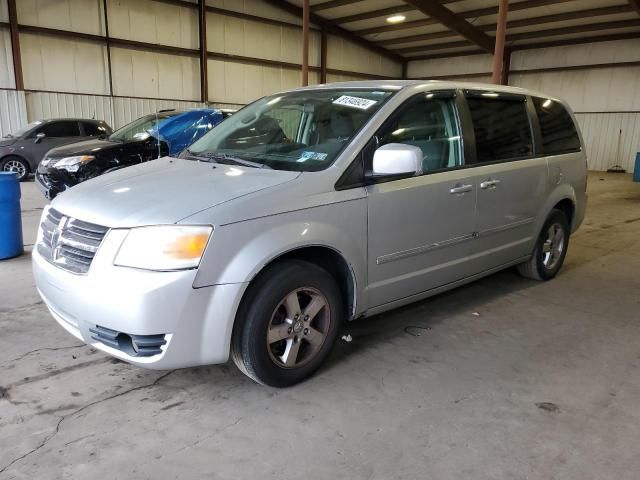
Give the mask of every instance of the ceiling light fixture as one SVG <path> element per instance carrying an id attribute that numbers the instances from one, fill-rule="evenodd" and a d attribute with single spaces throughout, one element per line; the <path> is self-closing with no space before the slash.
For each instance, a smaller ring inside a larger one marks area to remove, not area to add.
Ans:
<path id="1" fill-rule="evenodd" d="M 406 17 L 403 15 L 397 14 L 399 15 L 393 15 L 391 16 L 386 18 L 386 21 L 389 23 L 393 24 L 400 23 L 406 20 Z"/>

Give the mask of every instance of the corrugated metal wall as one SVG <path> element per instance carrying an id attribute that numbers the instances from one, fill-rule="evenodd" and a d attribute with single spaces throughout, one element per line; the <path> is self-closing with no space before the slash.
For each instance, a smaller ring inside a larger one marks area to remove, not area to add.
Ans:
<path id="1" fill-rule="evenodd" d="M 618 164 L 628 171 L 632 170 L 636 152 L 640 152 L 640 67 L 634 66 L 591 68 L 550 72 L 511 73 L 510 84 L 540 91 L 565 99 L 576 113 L 586 145 L 589 168 L 593 170 L 605 170 Z M 571 45 L 541 50 L 518 51 L 513 53 L 510 66 L 513 71 L 581 65 L 591 65 L 620 62 L 640 61 L 640 39 L 634 39 L 577 45 Z"/>
<path id="2" fill-rule="evenodd" d="M 193 102 L 120 97 L 113 98 L 105 96 L 51 93 L 45 92 L 27 92 L 26 97 L 26 113 L 29 120 L 65 117 L 96 118 L 104 120 L 114 128 L 118 128 L 141 116 L 164 109 L 185 110 L 204 106 L 199 102 Z"/>
<path id="3" fill-rule="evenodd" d="M 26 101 L 28 117 L 29 121 L 41 119 L 69 117 L 90 118 L 105 120 L 107 123 L 112 124 L 112 111 L 111 98 L 91 95 L 80 95 L 37 92 L 26 93 Z"/>
<path id="4" fill-rule="evenodd" d="M 398 62 L 389 59 L 369 50 L 342 37 L 328 35 L 327 48 L 327 65 L 329 69 L 334 69 L 378 75 L 395 78 L 401 78 L 402 72 L 402 65 Z"/>
<path id="5" fill-rule="evenodd" d="M 12 132 L 27 123 L 27 115 L 24 92 L 20 92 L 13 90 L 0 90 L 0 137 Z"/>
<path id="6" fill-rule="evenodd" d="M 640 152 L 640 112 L 623 113 L 617 112 L 615 113 L 592 113 L 576 114 L 585 141 L 589 166 L 590 170 L 603 171 L 618 164 L 629 172 L 633 171 L 636 153 Z"/>
<path id="7" fill-rule="evenodd" d="M 196 108 L 204 106 L 204 104 L 197 102 L 176 101 L 168 100 L 141 99 L 135 98 L 125 98 L 115 97 L 113 101 L 114 120 L 112 126 L 118 128 L 126 124 L 143 115 L 149 114 L 164 109 L 169 109 L 186 110 L 192 108 Z"/>
<path id="8" fill-rule="evenodd" d="M 208 72 L 209 98 L 214 101 L 236 104 L 246 104 L 265 95 L 284 90 L 299 87 L 302 80 L 300 70 L 275 66 L 262 66 L 230 61 L 214 60 L 208 60 Z M 309 72 L 309 80 L 311 84 L 319 83 L 319 75 L 315 72 Z"/>
<path id="9" fill-rule="evenodd" d="M 17 127 L 10 122 L 69 116 L 102 118 L 116 128 L 143 114 L 166 108 L 186 109 L 200 106 L 199 58 L 194 55 L 152 52 L 133 48 L 111 47 L 111 64 L 113 92 L 109 91 L 107 51 L 105 45 L 95 41 L 22 31 L 20 35 L 21 49 L 26 97 L 21 93 L 22 105 L 17 110 L 9 102 L 0 106 L 5 123 L 0 126 L 0 131 Z M 208 59 L 209 102 L 221 107 L 236 107 L 277 91 L 301 86 L 300 66 L 302 42 L 301 19 L 263 0 L 206 0 L 209 6 L 288 24 L 274 24 L 213 12 L 207 12 L 208 50 L 219 53 L 287 63 L 295 66 L 263 65 L 236 58 Z M 107 0 L 110 35 L 117 38 L 191 49 L 199 47 L 197 10 L 180 4 L 171 4 L 149 0 Z M 104 36 L 105 32 L 103 0 L 18 0 L 18 23 L 25 25 Z M 401 75 L 401 65 L 342 38 L 330 35 L 328 39 L 328 68 L 395 77 Z M 9 31 L 0 27 L 0 88 L 15 89 Z M 314 27 L 310 37 L 310 65 L 318 69 L 320 65 L 320 33 Z M 7 0 L 0 0 L 0 22 L 8 21 Z M 345 74 L 330 75 L 329 81 L 359 79 L 363 77 Z M 309 74 L 310 84 L 319 83 L 320 74 L 315 70 Z M 151 100 L 156 98 L 177 100 Z"/>
<path id="10" fill-rule="evenodd" d="M 301 62 L 302 35 L 299 19 L 259 0 L 208 0 L 207 5 L 291 23 L 291 26 L 275 25 L 213 13 L 207 15 L 208 34 L 207 39 L 209 51 L 232 55 L 252 57 L 295 64 Z M 257 65 L 231 59 L 209 59 L 209 101 L 243 104 L 265 95 L 300 86 L 301 82 L 301 69 L 276 66 Z M 342 38 L 329 35 L 327 47 L 328 68 L 394 77 L 400 77 L 402 68 L 400 64 Z M 310 34 L 309 63 L 312 67 L 320 67 L 320 33 L 313 29 Z M 327 81 L 362 80 L 361 76 L 337 75 L 328 74 Z M 309 72 L 309 84 L 320 83 L 319 72 Z"/>

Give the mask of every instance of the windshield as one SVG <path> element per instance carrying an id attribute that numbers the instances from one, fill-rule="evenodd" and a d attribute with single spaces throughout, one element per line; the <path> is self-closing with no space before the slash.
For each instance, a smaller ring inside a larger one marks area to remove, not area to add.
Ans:
<path id="1" fill-rule="evenodd" d="M 35 121 L 26 125 L 12 133 L 7 135 L 7 137 L 21 137 L 34 128 L 43 123 L 42 121 Z"/>
<path id="2" fill-rule="evenodd" d="M 142 117 L 130 123 L 119 129 L 110 136 L 108 139 L 123 142 L 138 140 L 146 140 L 151 134 L 156 125 L 161 125 L 162 123 L 173 115 L 161 114 L 156 117 L 156 115 L 150 115 Z"/>
<path id="3" fill-rule="evenodd" d="M 195 143 L 185 152 L 185 156 L 206 157 L 214 160 L 226 156 L 242 160 L 250 160 L 274 169 L 304 171 L 317 171 L 328 167 L 354 136 L 380 107 L 394 93 L 390 91 L 367 89 L 352 89 L 348 90 L 312 90 L 293 92 L 262 98 L 227 119 Z"/>

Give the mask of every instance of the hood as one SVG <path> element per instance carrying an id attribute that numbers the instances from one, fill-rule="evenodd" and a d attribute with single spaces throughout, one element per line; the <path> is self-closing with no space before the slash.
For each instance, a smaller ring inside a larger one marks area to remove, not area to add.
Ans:
<path id="1" fill-rule="evenodd" d="M 0 147 L 5 147 L 13 145 L 18 139 L 16 138 L 0 138 Z"/>
<path id="2" fill-rule="evenodd" d="M 84 182 L 62 193 L 52 202 L 52 206 L 66 215 L 93 223 L 111 227 L 129 227 L 147 225 L 175 223 L 198 212 L 249 194 L 272 187 L 297 178 L 301 172 L 281 171 L 238 166 L 213 164 L 167 157 L 115 171 Z"/>
<path id="3" fill-rule="evenodd" d="M 77 142 L 54 148 L 48 151 L 46 156 L 50 158 L 56 158 L 95 153 L 101 150 L 107 149 L 122 145 L 122 143 L 107 140 L 93 139 Z"/>

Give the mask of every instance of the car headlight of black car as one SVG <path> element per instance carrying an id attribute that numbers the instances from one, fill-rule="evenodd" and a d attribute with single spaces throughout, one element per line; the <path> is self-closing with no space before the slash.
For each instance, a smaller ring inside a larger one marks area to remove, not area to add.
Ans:
<path id="1" fill-rule="evenodd" d="M 94 160 L 96 158 L 90 155 L 81 155 L 77 156 L 64 157 L 59 159 L 44 159 L 42 163 L 46 166 L 53 168 L 64 170 L 68 172 L 77 172 L 81 166 Z M 45 162 L 48 160 L 49 162 L 45 164 Z"/>

